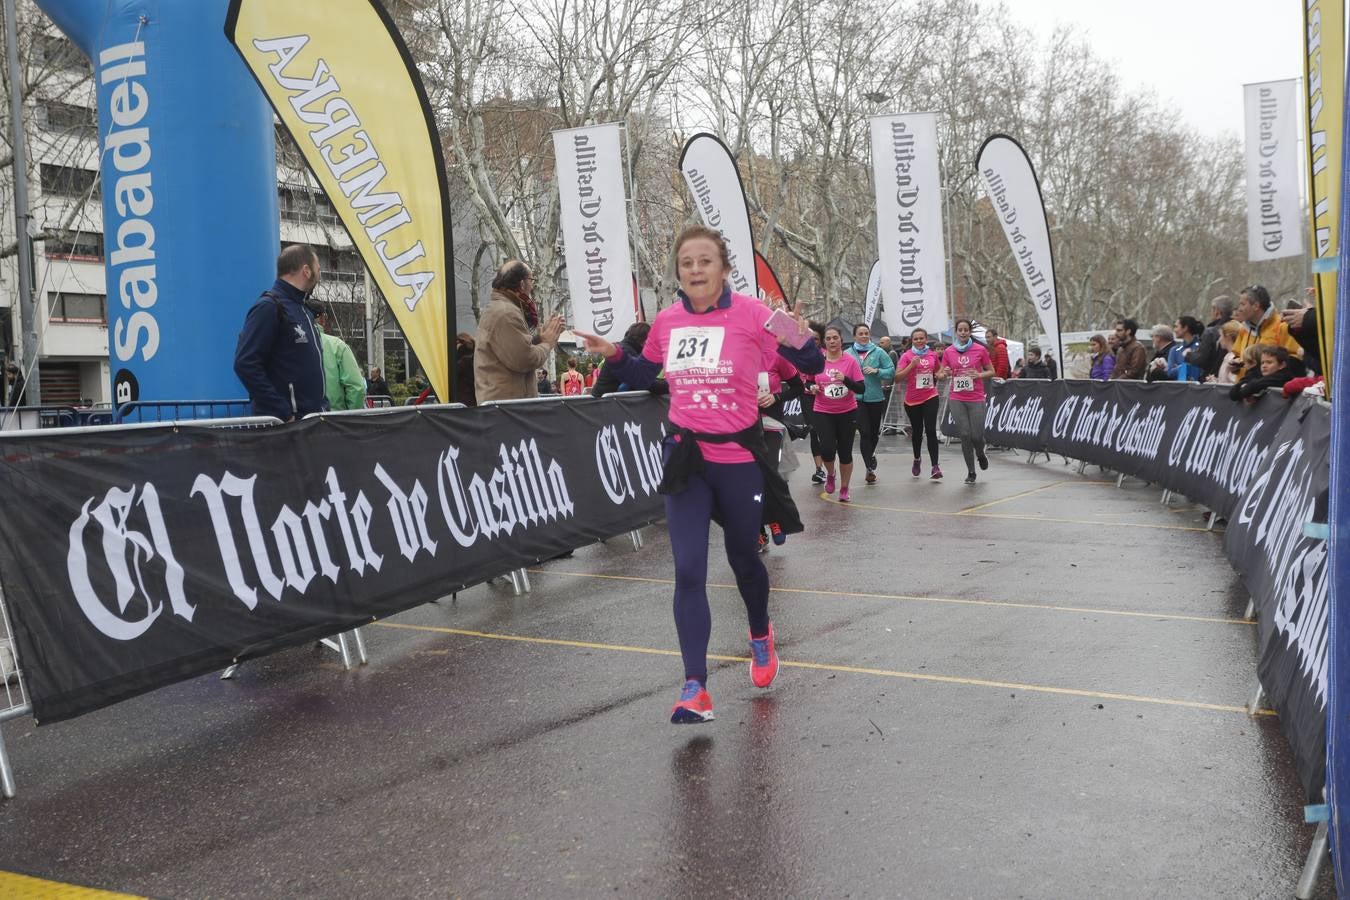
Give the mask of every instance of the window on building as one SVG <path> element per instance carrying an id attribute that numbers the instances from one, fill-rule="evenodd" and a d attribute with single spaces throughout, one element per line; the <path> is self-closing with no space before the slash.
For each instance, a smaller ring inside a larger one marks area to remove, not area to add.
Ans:
<path id="1" fill-rule="evenodd" d="M 75 197 L 92 197 L 98 182 L 98 171 L 68 166 L 53 165 L 44 163 L 40 167 L 41 188 L 44 193 Z"/>
<path id="2" fill-rule="evenodd" d="M 90 68 L 88 60 L 67 38 L 55 35 L 40 35 L 35 46 L 36 60 L 39 65 L 57 69 L 89 72 Z"/>
<path id="3" fill-rule="evenodd" d="M 307 223 L 320 222 L 327 225 L 336 226 L 338 222 L 337 214 L 325 195 L 320 191 L 314 191 L 293 187 L 280 187 L 278 193 L 280 214 L 283 220 L 299 223 Z"/>
<path id="4" fill-rule="evenodd" d="M 87 324 L 106 324 L 106 297 L 102 295 L 74 293 L 60 293 L 48 292 L 48 313 L 52 322 Z"/>
<path id="5" fill-rule="evenodd" d="M 81 137 L 97 137 L 97 125 L 95 113 L 93 108 L 53 101 L 49 101 L 38 107 L 38 119 L 41 126 L 49 131 L 72 134 Z"/>
<path id="6" fill-rule="evenodd" d="M 94 232 L 64 232 L 45 241 L 45 253 L 46 257 L 98 261 L 102 261 L 104 256 L 104 243 L 102 234 Z"/>
<path id="7" fill-rule="evenodd" d="M 353 249 L 346 250 L 316 245 L 315 250 L 319 258 L 323 279 L 332 282 L 356 282 L 362 280 L 364 268 L 359 253 Z"/>

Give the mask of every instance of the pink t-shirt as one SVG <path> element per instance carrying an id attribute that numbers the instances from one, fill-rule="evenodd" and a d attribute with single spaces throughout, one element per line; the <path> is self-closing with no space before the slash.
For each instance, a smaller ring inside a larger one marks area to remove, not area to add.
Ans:
<path id="1" fill-rule="evenodd" d="M 783 382 L 790 379 L 798 374 L 796 367 L 776 351 L 778 346 L 775 342 L 773 350 L 768 351 L 764 360 L 765 370 L 769 376 L 769 391 L 776 395 L 781 391 Z"/>
<path id="2" fill-rule="evenodd" d="M 829 414 L 838 414 L 852 411 L 857 408 L 857 402 L 854 392 L 841 382 L 836 384 L 833 380 L 833 373 L 837 371 L 842 373 L 844 377 L 862 382 L 864 376 L 857 359 L 848 353 L 843 353 L 837 360 L 831 360 L 826 356 L 823 372 L 811 377 L 821 389 L 814 402 L 814 411 Z"/>
<path id="3" fill-rule="evenodd" d="M 974 341 L 971 345 L 965 352 L 958 351 L 954 345 L 946 348 L 943 355 L 943 363 L 952 371 L 952 388 L 949 399 L 972 402 L 985 400 L 984 380 L 977 373 L 993 368 L 986 347 Z M 968 381 L 970 389 L 964 389 L 963 381 Z"/>
<path id="4" fill-rule="evenodd" d="M 910 370 L 906 378 L 904 401 L 905 405 L 919 405 L 930 399 L 938 396 L 937 379 L 937 372 L 939 368 L 939 355 L 930 349 L 920 356 L 912 350 L 906 350 L 900 359 L 897 367 L 900 371 L 910 365 L 911 360 L 915 361 L 914 368 Z"/>
<path id="5" fill-rule="evenodd" d="M 772 312 L 766 306 L 750 296 L 732 293 L 729 307 L 714 307 L 706 313 L 690 313 L 682 299 L 657 313 L 642 353 L 645 358 L 662 366 L 671 391 L 670 419 L 675 425 L 710 434 L 726 434 L 741 431 L 758 421 L 758 374 L 764 370 L 768 354 L 777 352 L 778 340 L 763 327 Z M 754 461 L 751 453 L 737 444 L 699 442 L 705 461 L 712 463 L 737 463 Z"/>

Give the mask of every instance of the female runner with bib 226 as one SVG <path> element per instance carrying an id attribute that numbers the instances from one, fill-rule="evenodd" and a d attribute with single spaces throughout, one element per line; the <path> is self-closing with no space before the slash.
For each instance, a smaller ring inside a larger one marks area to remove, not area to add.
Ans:
<path id="1" fill-rule="evenodd" d="M 971 321 L 963 318 L 956 321 L 955 342 L 944 351 L 939 376 L 952 380 L 949 409 L 959 435 L 968 473 L 964 483 L 973 484 L 976 480 L 975 462 L 983 471 L 989 467 L 985 453 L 984 428 L 986 410 L 984 380 L 995 375 L 992 363 L 986 348 L 973 340 Z"/>

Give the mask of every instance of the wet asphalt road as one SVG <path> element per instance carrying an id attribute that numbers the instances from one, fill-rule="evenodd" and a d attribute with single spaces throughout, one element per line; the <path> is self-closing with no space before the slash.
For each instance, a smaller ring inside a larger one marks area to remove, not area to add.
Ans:
<path id="1" fill-rule="evenodd" d="M 463 896 L 1290 897 L 1312 832 L 1277 719 L 1241 712 L 1255 682 L 1255 627 L 1240 620 L 1247 598 L 1198 511 L 1135 481 L 1118 490 L 1103 474 L 998 453 L 981 484 L 963 486 L 955 447 L 945 484 L 910 478 L 906 454 L 884 453 L 879 486 L 856 485 L 852 506 L 823 501 L 802 468 L 791 477 L 809 531 L 766 557 L 775 589 L 771 604 L 785 669 L 768 692 L 748 683 L 744 613 L 719 547 L 712 560 L 714 723 L 676 727 L 666 721 L 682 675 L 669 610 L 672 569 L 664 530 L 647 528 L 642 552 L 620 539 L 538 567 L 530 596 L 514 597 L 507 585 L 483 586 L 366 629 L 371 664 L 347 673 L 329 651 L 293 650 L 245 666 L 231 683 L 204 677 L 42 730 L 23 719 L 3 726 L 19 782 L 19 798 L 0 804 L 0 869 L 159 897 L 382 897 Z"/>

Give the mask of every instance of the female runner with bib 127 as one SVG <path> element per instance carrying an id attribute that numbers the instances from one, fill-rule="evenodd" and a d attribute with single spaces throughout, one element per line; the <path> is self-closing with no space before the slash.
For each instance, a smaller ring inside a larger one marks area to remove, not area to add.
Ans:
<path id="1" fill-rule="evenodd" d="M 765 329 L 773 312 L 757 299 L 732 292 L 725 281 L 732 268 L 726 244 L 717 230 L 692 225 L 681 233 L 675 244 L 676 273 L 681 286 L 676 303 L 658 312 L 640 357 L 630 357 L 601 337 L 577 331 L 588 352 L 602 354 L 606 366 L 631 388 L 644 389 L 664 370 L 670 393 L 669 419 L 677 430 L 664 441 L 665 469 L 662 484 L 675 571 L 674 615 L 684 668 L 684 685 L 671 714 L 671 723 L 699 723 L 714 718 L 708 687 L 707 650 L 712 629 L 706 586 L 710 524 L 714 519 L 722 525 L 726 555 L 747 611 L 751 652 L 750 675 L 755 687 L 769 687 L 780 667 L 768 612 L 769 576 L 756 546 L 762 521 L 778 521 L 787 534 L 803 530 L 784 483 L 768 459 L 759 419 L 759 373 L 764 370 L 765 352 L 775 350 L 805 374 L 821 372 L 824 360 L 798 311 L 791 314 L 788 325 L 798 349 Z"/>
<path id="2" fill-rule="evenodd" d="M 986 410 L 984 380 L 995 375 L 989 354 L 983 345 L 973 340 L 971 321 L 963 318 L 956 321 L 955 342 L 944 351 L 939 377 L 951 379 L 949 410 L 961 442 L 962 451 L 968 472 L 965 483 L 972 484 L 976 481 L 976 460 L 983 471 L 989 467 L 985 453 L 984 428 Z"/>

